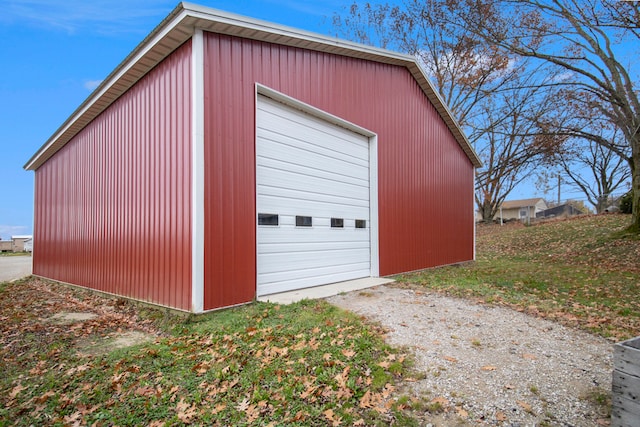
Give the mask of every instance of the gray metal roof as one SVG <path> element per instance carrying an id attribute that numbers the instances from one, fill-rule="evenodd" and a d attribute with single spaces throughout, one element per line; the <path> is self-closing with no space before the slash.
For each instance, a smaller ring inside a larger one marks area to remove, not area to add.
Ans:
<path id="1" fill-rule="evenodd" d="M 475 167 L 483 165 L 449 109 L 436 92 L 418 62 L 411 56 L 275 24 L 188 3 L 180 3 L 116 68 L 91 94 L 29 160 L 23 167 L 28 170 L 36 170 L 68 142 L 87 125 L 156 65 L 187 40 L 191 38 L 196 28 L 211 32 L 329 53 L 406 67 L 444 120 L 454 136 Z"/>

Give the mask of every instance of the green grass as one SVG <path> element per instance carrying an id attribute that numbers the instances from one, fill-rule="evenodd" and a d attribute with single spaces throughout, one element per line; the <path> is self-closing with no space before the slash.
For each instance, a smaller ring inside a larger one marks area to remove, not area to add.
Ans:
<path id="1" fill-rule="evenodd" d="M 22 256 L 26 256 L 30 257 L 32 253 L 28 252 L 0 252 L 0 257 L 11 257 Z"/>
<path id="2" fill-rule="evenodd" d="M 400 284 L 424 287 L 455 296 L 475 298 L 487 303 L 504 304 L 516 309 L 581 327 L 598 334 L 618 340 L 640 335 L 640 261 L 640 240 L 621 233 L 631 220 L 627 215 L 584 216 L 573 220 L 552 222 L 528 227 L 518 225 L 498 226 L 478 226 L 477 245 L 477 262 L 465 265 L 440 268 L 398 277 Z"/>
<path id="3" fill-rule="evenodd" d="M 2 326 L 3 375 L 0 379 L 0 426 L 59 425 L 233 425 L 387 425 L 395 420 L 404 425 L 414 425 L 415 421 L 391 398 L 395 383 L 408 371 L 409 361 L 383 342 L 380 331 L 363 323 L 359 318 L 323 301 L 305 301 L 287 306 L 258 303 L 197 317 L 173 316 L 154 309 L 136 310 L 148 319 L 136 318 L 140 325 L 162 325 L 161 335 L 154 343 L 116 350 L 101 356 L 81 356 L 79 345 L 88 338 L 98 340 L 129 323 L 103 315 L 94 323 L 87 322 L 81 327 L 53 327 L 42 320 L 50 314 L 49 304 L 60 309 L 68 306 L 67 300 L 98 304 L 101 297 L 32 279 L 18 284 L 2 284 L 0 288 L 0 315 L 9 320 Z M 35 295 L 51 287 L 54 293 L 50 302 Z M 24 300 L 32 286 L 31 301 Z M 16 295 L 24 302 L 13 305 Z"/>

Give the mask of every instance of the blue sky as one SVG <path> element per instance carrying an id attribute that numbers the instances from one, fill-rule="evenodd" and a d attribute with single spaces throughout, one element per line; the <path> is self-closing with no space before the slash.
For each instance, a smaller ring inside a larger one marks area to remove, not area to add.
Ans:
<path id="1" fill-rule="evenodd" d="M 106 77 L 127 55 L 177 4 L 177 0 L 131 0 L 123 1 L 101 0 L 0 0 L 0 56 L 2 63 L 0 70 L 0 237 L 7 240 L 11 235 L 32 234 L 33 214 L 33 172 L 23 171 L 23 165 L 86 98 L 102 79 Z M 331 16 L 351 4 L 351 0 L 306 0 L 218 1 L 196 0 L 195 3 L 264 20 L 325 34 L 332 34 Z M 534 189 L 524 186 L 511 194 L 511 198 L 533 197 Z"/>

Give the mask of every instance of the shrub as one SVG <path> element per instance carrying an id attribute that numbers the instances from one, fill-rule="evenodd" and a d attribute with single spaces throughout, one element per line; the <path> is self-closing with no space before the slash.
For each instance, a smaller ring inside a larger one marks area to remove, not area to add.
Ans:
<path id="1" fill-rule="evenodd" d="M 629 191 L 629 192 L 622 196 L 620 200 L 620 204 L 619 208 L 621 213 L 630 214 L 632 213 L 632 202 L 633 200 L 632 195 L 632 191 Z"/>

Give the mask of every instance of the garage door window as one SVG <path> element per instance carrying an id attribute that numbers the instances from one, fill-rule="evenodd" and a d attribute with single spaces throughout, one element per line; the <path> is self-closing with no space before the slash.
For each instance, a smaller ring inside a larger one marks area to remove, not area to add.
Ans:
<path id="1" fill-rule="evenodd" d="M 334 228 L 344 228 L 344 219 L 342 218 L 331 218 L 331 227 Z"/>
<path id="2" fill-rule="evenodd" d="M 359 228 L 362 229 L 366 228 L 366 220 L 356 219 L 355 222 L 355 228 Z"/>
<path id="3" fill-rule="evenodd" d="M 312 217 L 308 216 L 296 216 L 296 226 L 299 227 L 311 227 L 312 225 Z"/>
<path id="4" fill-rule="evenodd" d="M 279 224 L 279 216 L 276 214 L 259 213 L 258 216 L 258 225 L 271 226 L 278 226 Z"/>

